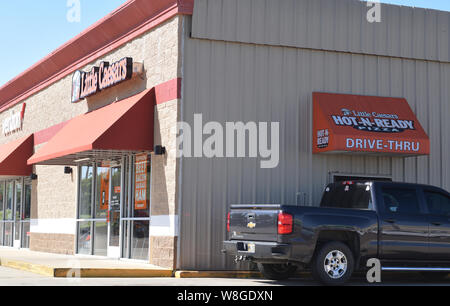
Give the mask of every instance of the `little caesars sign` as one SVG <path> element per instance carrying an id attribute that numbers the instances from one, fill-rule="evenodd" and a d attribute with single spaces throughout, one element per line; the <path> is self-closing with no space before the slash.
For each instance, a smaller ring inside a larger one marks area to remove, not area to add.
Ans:
<path id="1" fill-rule="evenodd" d="M 25 103 L 24 103 L 20 112 L 18 110 L 17 112 L 11 111 L 9 115 L 3 120 L 2 125 L 2 129 L 3 135 L 7 136 L 11 134 L 21 130 L 23 122 L 26 105 Z"/>
<path id="2" fill-rule="evenodd" d="M 132 58 L 125 58 L 121 60 L 110 64 L 107 62 L 102 62 L 99 67 L 93 67 L 90 72 L 76 71 L 73 76 L 72 83 L 72 96 L 71 100 L 73 104 L 85 98 L 95 94 L 100 91 L 118 84 L 124 81 L 132 78 L 133 72 L 133 62 Z"/>

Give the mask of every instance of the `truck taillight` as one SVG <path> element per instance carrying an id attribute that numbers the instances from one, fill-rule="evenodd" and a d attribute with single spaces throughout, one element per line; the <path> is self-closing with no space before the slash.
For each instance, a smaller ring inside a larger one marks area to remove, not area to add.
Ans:
<path id="1" fill-rule="evenodd" d="M 282 235 L 291 234 L 293 231 L 293 216 L 290 214 L 284 213 L 282 212 L 278 214 L 278 234 Z"/>
<path id="2" fill-rule="evenodd" d="M 228 213 L 227 218 L 227 231 L 230 232 L 230 215 L 232 214 Z"/>

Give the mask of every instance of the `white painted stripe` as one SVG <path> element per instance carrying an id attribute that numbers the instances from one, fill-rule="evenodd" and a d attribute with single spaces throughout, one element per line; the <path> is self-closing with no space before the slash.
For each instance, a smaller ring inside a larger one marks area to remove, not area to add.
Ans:
<path id="1" fill-rule="evenodd" d="M 30 227 L 31 227 L 31 233 L 54 234 L 76 234 L 76 219 L 71 219 L 32 219 Z M 178 222 L 179 218 L 175 215 L 164 215 L 160 216 L 152 216 L 150 223 L 150 236 L 161 237 L 161 236 L 168 237 L 174 237 L 178 236 Z"/>
<path id="2" fill-rule="evenodd" d="M 157 237 L 163 237 L 161 236 L 170 237 L 174 237 L 178 236 L 178 215 L 163 215 L 161 216 L 152 216 L 150 223 L 150 236 Z"/>
<path id="3" fill-rule="evenodd" d="M 65 219 L 32 219 L 30 223 L 30 229 L 31 233 L 52 234 L 69 234 L 76 235 L 76 219 L 68 219 L 70 218 Z"/>

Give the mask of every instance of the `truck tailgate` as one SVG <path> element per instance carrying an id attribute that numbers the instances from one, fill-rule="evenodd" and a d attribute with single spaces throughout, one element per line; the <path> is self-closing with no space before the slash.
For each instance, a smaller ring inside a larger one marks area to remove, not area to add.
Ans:
<path id="1" fill-rule="evenodd" d="M 238 240 L 261 241 L 276 242 L 278 235 L 278 215 L 282 205 L 232 205 L 230 213 L 230 230 L 231 240 Z"/>

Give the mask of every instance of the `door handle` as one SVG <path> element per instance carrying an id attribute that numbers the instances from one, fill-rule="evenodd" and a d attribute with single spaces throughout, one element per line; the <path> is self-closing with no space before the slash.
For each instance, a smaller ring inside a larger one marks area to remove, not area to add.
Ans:
<path id="1" fill-rule="evenodd" d="M 443 224 L 439 222 L 431 222 L 431 224 L 436 226 L 440 226 Z"/>
<path id="2" fill-rule="evenodd" d="M 387 223 L 390 223 L 393 224 L 397 222 L 393 219 L 385 219 L 387 220 L 383 220 Z"/>

